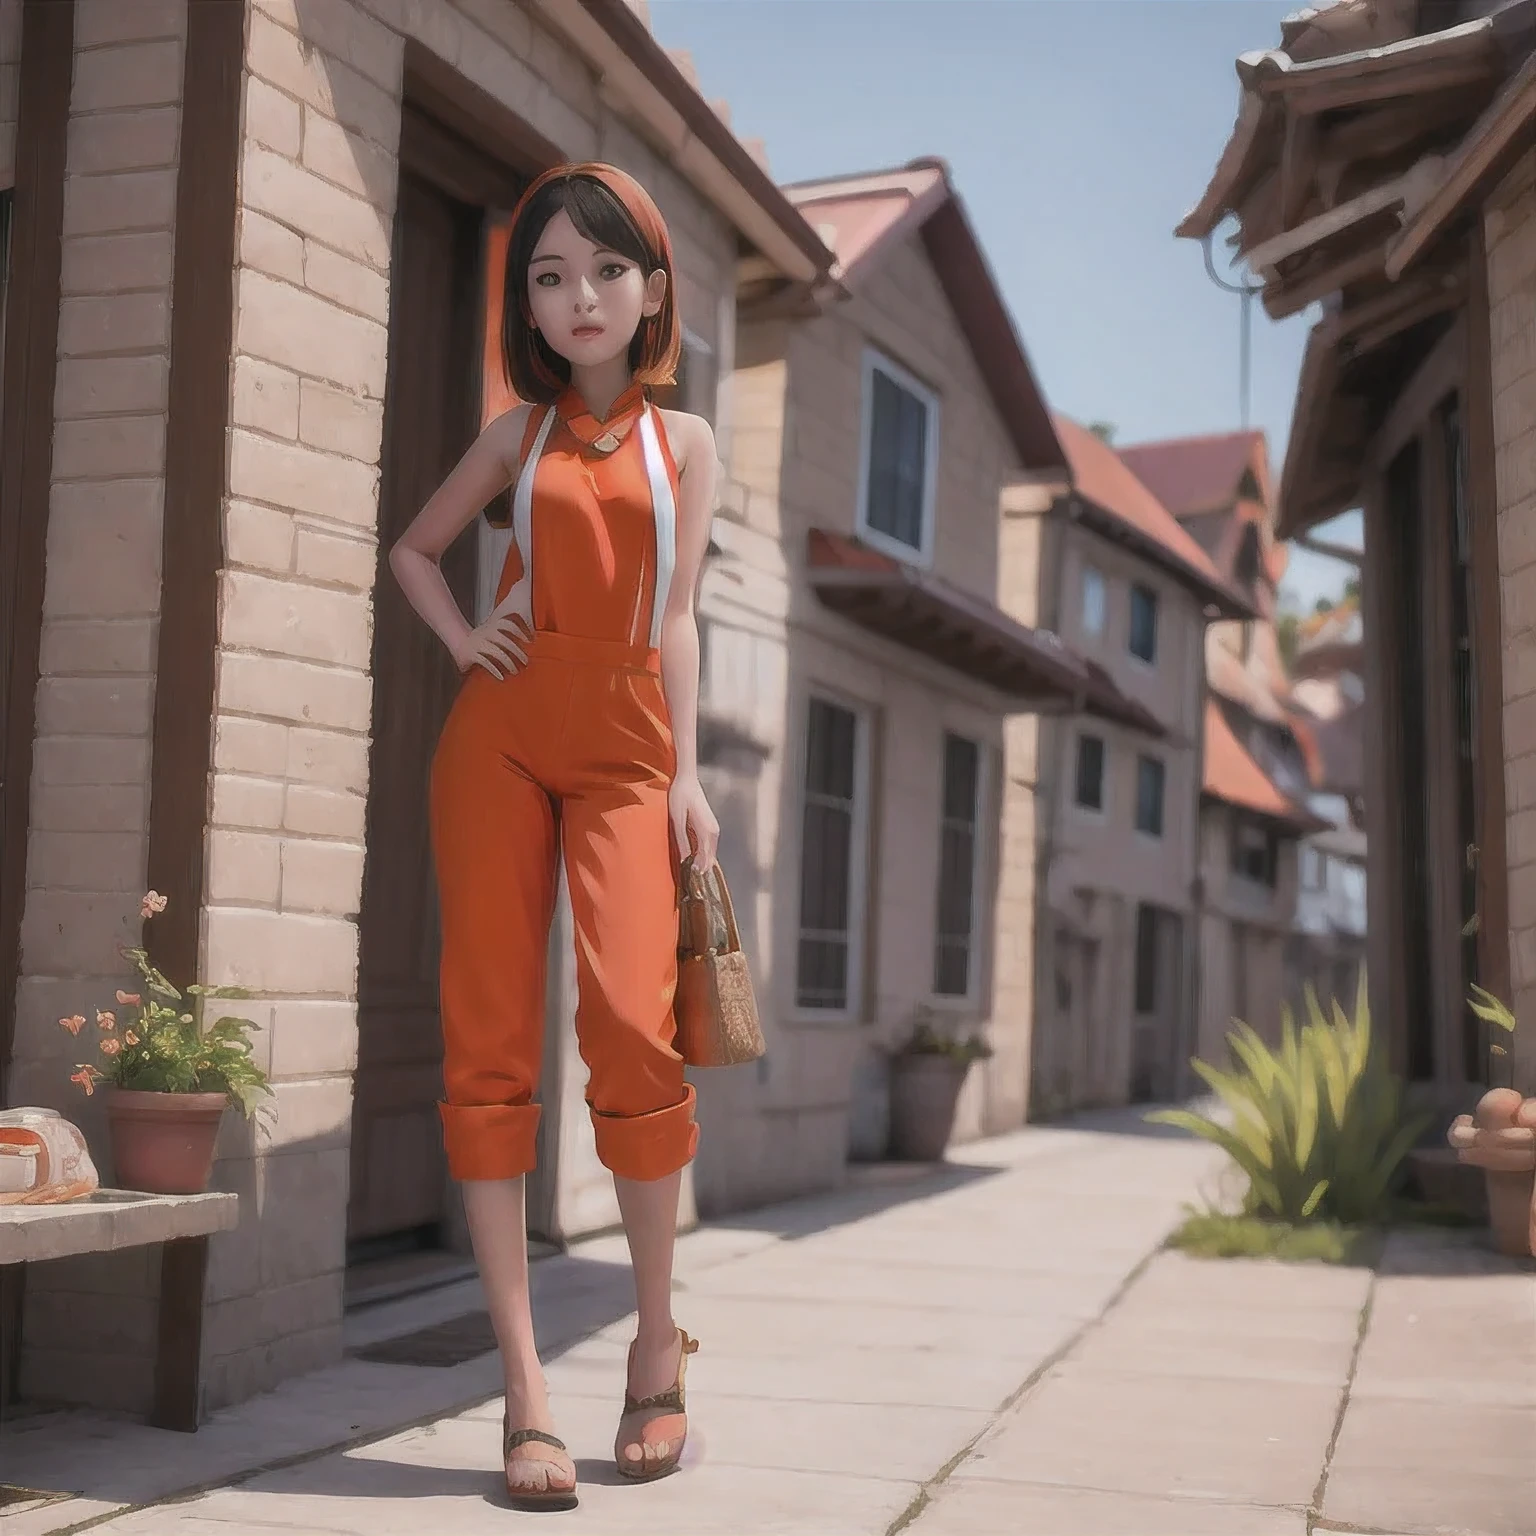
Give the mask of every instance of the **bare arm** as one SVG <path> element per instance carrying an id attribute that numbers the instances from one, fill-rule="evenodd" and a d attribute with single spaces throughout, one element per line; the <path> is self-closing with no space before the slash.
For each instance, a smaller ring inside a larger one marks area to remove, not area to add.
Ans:
<path id="1" fill-rule="evenodd" d="M 413 609 L 432 628 L 462 668 L 479 658 L 465 656 L 477 629 L 462 612 L 440 569 L 441 557 L 485 506 L 512 481 L 517 471 L 521 442 L 530 407 L 521 405 L 490 422 L 389 552 L 390 567 Z"/>
<path id="2" fill-rule="evenodd" d="M 696 615 L 696 595 L 712 524 L 716 485 L 717 455 L 712 429 L 702 417 L 666 412 L 669 437 L 678 452 L 679 492 L 675 567 L 661 626 L 661 670 L 677 755 L 677 781 L 697 780 L 697 738 L 700 671 L 700 649 Z"/>

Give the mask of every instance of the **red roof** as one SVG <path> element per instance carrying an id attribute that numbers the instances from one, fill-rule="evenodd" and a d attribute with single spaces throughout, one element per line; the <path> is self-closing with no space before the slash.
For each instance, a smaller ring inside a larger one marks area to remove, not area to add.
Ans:
<path id="1" fill-rule="evenodd" d="M 1281 793 L 1238 739 L 1217 702 L 1208 698 L 1205 711 L 1203 792 L 1206 796 L 1302 830 L 1309 830 L 1319 822 Z"/>
<path id="2" fill-rule="evenodd" d="M 1110 517 L 1159 546 L 1177 570 L 1201 588 L 1203 596 L 1218 596 L 1227 604 L 1235 603 L 1246 613 L 1248 606 L 1221 577 L 1210 557 L 1112 447 L 1068 417 L 1054 416 L 1057 437 L 1065 449 L 1076 492 Z"/>
<path id="3" fill-rule="evenodd" d="M 1119 451 L 1122 459 L 1176 517 L 1224 509 L 1235 501 L 1244 470 L 1252 466 L 1266 501 L 1269 495 L 1267 454 L 1263 432 L 1250 431 L 1167 440 L 1128 446 Z"/>

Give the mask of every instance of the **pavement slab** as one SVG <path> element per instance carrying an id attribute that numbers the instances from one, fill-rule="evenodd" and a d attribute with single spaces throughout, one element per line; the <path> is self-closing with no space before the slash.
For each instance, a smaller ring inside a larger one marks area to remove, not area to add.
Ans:
<path id="1" fill-rule="evenodd" d="M 1072 1358 L 1049 1373 L 952 1474 L 956 1481 L 979 1479 L 1263 1505 L 1307 1507 L 1316 1487 L 1336 1419 L 1341 1386 L 1266 1382 L 1257 1391 L 1254 1382 L 1094 1372 L 1073 1365 Z"/>
<path id="2" fill-rule="evenodd" d="M 1033 1536 L 1308 1536 L 1307 1511 L 1222 1502 L 1163 1498 L 1098 1490 L 967 1479 L 943 1485 L 908 1528 L 910 1536 L 1000 1536 L 1033 1532 Z"/>

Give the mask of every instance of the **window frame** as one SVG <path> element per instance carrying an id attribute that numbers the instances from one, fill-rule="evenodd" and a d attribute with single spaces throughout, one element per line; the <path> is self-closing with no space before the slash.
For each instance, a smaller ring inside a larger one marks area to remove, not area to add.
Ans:
<path id="1" fill-rule="evenodd" d="M 985 855 L 992 841 L 984 835 L 992 804 L 992 750 L 986 741 L 963 730 L 946 727 L 940 732 L 940 810 L 935 877 L 935 908 L 929 998 L 937 1008 L 962 1008 L 976 1005 L 981 993 L 982 979 L 987 962 L 986 936 L 990 928 L 981 904 L 986 888 Z M 971 931 L 969 938 L 967 985 L 965 993 L 942 993 L 937 990 L 939 908 L 941 895 L 943 833 L 945 824 L 943 763 L 947 760 L 947 740 L 950 736 L 968 743 L 976 749 L 977 763 L 970 901 Z"/>
<path id="2" fill-rule="evenodd" d="M 933 559 L 937 471 L 940 437 L 940 401 L 937 393 L 872 344 L 864 346 L 861 361 L 861 416 L 855 524 L 859 537 L 870 546 L 908 564 L 929 567 Z M 870 463 L 873 429 L 873 376 L 877 371 L 885 374 L 890 381 L 919 400 L 925 409 L 926 421 L 923 496 L 920 521 L 921 543 L 917 549 L 871 525 L 869 518 Z"/>
<path id="3" fill-rule="evenodd" d="M 1084 635 L 1094 639 L 1102 639 L 1107 629 L 1108 609 L 1108 581 L 1104 572 L 1096 565 L 1090 562 L 1083 564 L 1080 597 L 1081 621 Z M 1090 625 L 1088 617 L 1089 613 L 1088 593 L 1091 582 L 1097 582 L 1098 598 L 1098 625 Z"/>
<path id="4" fill-rule="evenodd" d="M 792 893 L 796 921 L 789 928 L 787 976 L 789 981 L 786 1015 L 794 1023 L 840 1025 L 859 1022 L 864 1017 L 870 904 L 870 854 L 873 832 L 872 739 L 875 723 L 873 706 L 814 680 L 799 692 L 798 725 L 793 764 L 797 815 Z M 853 823 L 849 850 L 848 951 L 846 999 L 841 1009 L 815 1007 L 800 1003 L 799 947 L 803 936 L 803 893 L 806 795 L 811 708 L 814 701 L 849 712 L 855 719 Z"/>
<path id="5" fill-rule="evenodd" d="M 1135 804 L 1132 823 L 1136 836 L 1161 845 L 1166 839 L 1167 821 L 1168 772 L 1166 759 L 1145 752 L 1137 754 L 1136 787 Z M 1143 769 L 1148 766 L 1156 767 L 1158 774 L 1159 791 L 1156 832 L 1145 828 L 1141 824 Z"/>
<path id="6" fill-rule="evenodd" d="M 1128 588 L 1128 625 L 1126 639 L 1127 652 L 1134 664 L 1151 671 L 1156 669 L 1160 652 L 1160 629 L 1161 607 L 1160 593 L 1156 588 L 1142 581 L 1133 581 Z M 1144 656 L 1135 649 L 1136 639 L 1136 604 L 1139 595 L 1145 595 L 1151 602 L 1151 656 Z"/>
<path id="7" fill-rule="evenodd" d="M 1102 821 L 1108 814 L 1109 744 L 1105 737 L 1095 732 L 1080 729 L 1075 735 L 1076 748 L 1073 764 L 1073 807 L 1080 815 Z M 1088 741 L 1097 741 L 1100 750 L 1098 784 L 1099 803 L 1096 807 L 1085 802 L 1080 798 L 1083 745 Z"/>
<path id="8" fill-rule="evenodd" d="M 1229 852 L 1229 863 L 1234 877 L 1255 888 L 1273 893 L 1279 886 L 1280 838 L 1276 829 L 1259 818 L 1237 813 L 1233 820 Z M 1243 861 L 1245 833 L 1263 839 L 1267 874 L 1254 875 Z"/>

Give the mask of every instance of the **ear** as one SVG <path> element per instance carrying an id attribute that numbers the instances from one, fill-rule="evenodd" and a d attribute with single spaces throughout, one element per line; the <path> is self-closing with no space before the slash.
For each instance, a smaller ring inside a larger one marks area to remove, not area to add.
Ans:
<path id="1" fill-rule="evenodd" d="M 667 287 L 667 275 L 664 270 L 658 268 L 650 274 L 646 280 L 644 302 L 642 308 L 642 315 L 648 318 L 659 314 L 664 304 Z"/>

